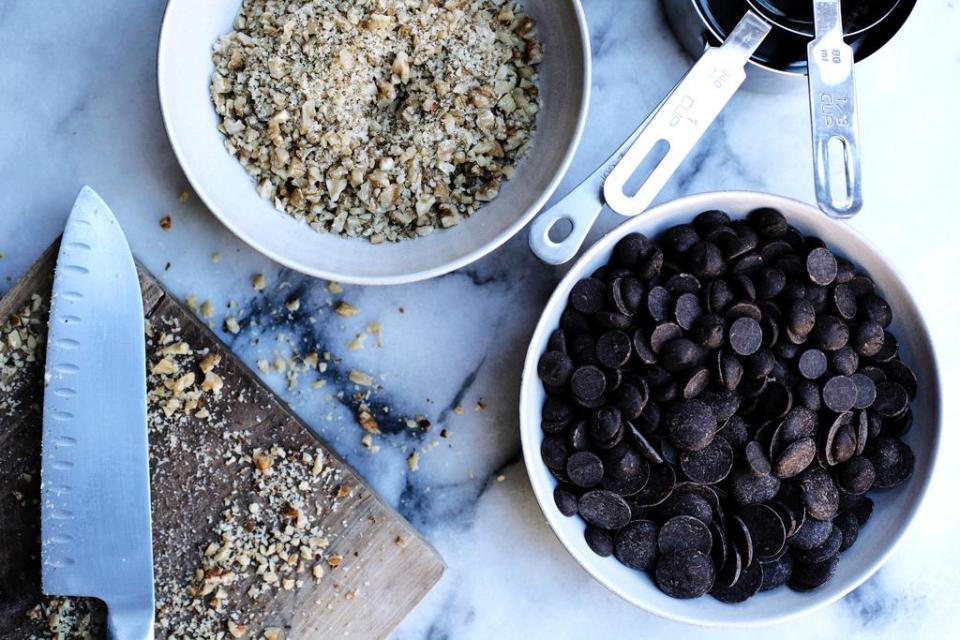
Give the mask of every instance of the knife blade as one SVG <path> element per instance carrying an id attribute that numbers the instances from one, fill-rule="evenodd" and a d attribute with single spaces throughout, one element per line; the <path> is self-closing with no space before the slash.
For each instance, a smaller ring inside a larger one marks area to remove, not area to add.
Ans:
<path id="1" fill-rule="evenodd" d="M 63 233 L 54 278 L 49 325 L 43 408 L 41 510 L 42 588 L 49 595 L 97 597 L 108 607 L 108 635 L 117 640 L 153 638 L 154 595 L 147 428 L 144 318 L 140 288 L 135 264 L 119 223 L 103 200 L 90 187 L 84 187 L 77 197 Z"/>

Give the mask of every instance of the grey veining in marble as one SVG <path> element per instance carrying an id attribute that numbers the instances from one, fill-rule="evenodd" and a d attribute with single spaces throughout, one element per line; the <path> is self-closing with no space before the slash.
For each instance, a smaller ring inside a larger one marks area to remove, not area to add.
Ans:
<path id="1" fill-rule="evenodd" d="M 325 374 L 303 373 L 292 391 L 283 372 L 264 373 L 264 379 L 436 545 L 450 566 L 445 578 L 395 633 L 400 640 L 470 638 L 730 637 L 730 632 L 690 628 L 653 617 L 622 602 L 596 583 L 570 558 L 548 529 L 527 483 L 520 454 L 516 408 L 521 361 L 540 308 L 564 270 L 540 265 L 527 250 L 525 233 L 477 264 L 431 282 L 390 288 L 347 287 L 335 296 L 321 283 L 281 268 L 239 242 L 209 214 L 195 196 L 182 204 L 177 197 L 188 186 L 166 141 L 158 109 L 154 71 L 156 40 L 163 8 L 162 0 L 4 0 L 0 5 L 0 287 L 3 293 L 61 230 L 73 198 L 82 183 L 93 184 L 118 215 L 137 256 L 177 295 L 215 303 L 214 327 L 250 365 L 294 352 L 329 351 L 336 358 Z M 947 395 L 942 461 L 928 501 L 898 552 L 872 580 L 840 602 L 793 624 L 739 634 L 741 638 L 944 638 L 960 636 L 960 588 L 955 584 L 960 476 L 956 403 L 948 396 L 960 381 L 957 240 L 960 236 L 960 129 L 955 112 L 960 96 L 960 6 L 956 0 L 922 0 L 908 24 L 889 46 L 857 68 L 862 122 L 866 209 L 853 223 L 896 263 L 925 313 L 936 341 Z M 559 193 L 564 194 L 612 151 L 692 63 L 670 34 L 655 0 L 585 0 L 595 59 L 593 102 L 584 143 Z M 764 190 L 809 200 L 813 197 L 806 89 L 781 95 L 739 93 L 660 198 L 730 187 Z M 365 449 L 354 417 L 356 388 L 345 378 L 353 368 L 372 373 L 383 388 L 368 401 L 376 412 L 389 408 L 375 454 Z M 346 346 L 373 321 L 383 325 L 384 347 L 368 336 L 362 350 Z M 360 308 L 351 319 L 331 314 L 329 304 L 342 297 Z M 221 322 L 234 313 L 242 324 L 240 335 L 224 333 Z M 432 429 L 409 428 L 402 417 L 429 419 Z M 270 283 L 260 295 L 249 283 L 261 271 Z M 595 235 L 620 221 L 608 211 Z M 157 220 L 169 213 L 174 221 L 170 232 L 161 231 Z M 419 471 L 411 472 L 406 457 L 419 450 Z M 299 296 L 301 309 L 288 313 L 282 303 Z M 322 389 L 310 388 L 316 378 L 328 380 Z"/>

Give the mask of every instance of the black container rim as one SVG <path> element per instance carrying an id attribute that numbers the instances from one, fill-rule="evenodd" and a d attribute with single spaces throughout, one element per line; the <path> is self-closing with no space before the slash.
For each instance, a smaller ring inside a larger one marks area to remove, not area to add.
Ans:
<path id="1" fill-rule="evenodd" d="M 885 46 L 903 27 L 917 3 L 917 0 L 899 0 L 891 12 L 869 29 L 858 34 L 845 36 L 845 41 L 853 47 L 855 62 L 861 62 Z M 794 32 L 786 31 L 780 27 L 773 26 L 782 37 L 793 38 L 802 42 L 794 60 L 776 60 L 761 53 L 755 53 L 751 58 L 752 63 L 776 74 L 807 76 L 806 50 L 805 45 L 810 36 L 801 36 Z M 720 23 L 710 5 L 712 0 L 688 0 L 693 6 L 710 35 L 710 45 L 719 46 L 726 38 L 730 28 Z M 738 6 L 742 5 L 743 13 L 752 10 L 747 0 L 739 0 Z M 724 9 L 728 14 L 731 10 L 729 0 L 717 0 L 727 5 Z"/>

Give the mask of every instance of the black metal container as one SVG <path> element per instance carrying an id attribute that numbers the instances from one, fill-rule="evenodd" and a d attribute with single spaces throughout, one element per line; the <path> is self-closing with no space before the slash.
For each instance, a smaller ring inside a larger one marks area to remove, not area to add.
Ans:
<path id="1" fill-rule="evenodd" d="M 751 7 L 747 0 L 663 0 L 664 11 L 675 35 L 692 56 L 699 57 L 707 45 L 719 45 L 736 24 Z M 803 28 L 792 30 L 776 27 L 754 55 L 748 68 L 747 89 L 762 92 L 776 92 L 805 87 L 807 45 L 811 36 L 802 34 Z M 918 0 L 900 0 L 890 13 L 864 29 L 857 29 L 845 38 L 854 50 L 857 63 L 864 60 L 877 51 L 893 38 L 906 21 Z"/>

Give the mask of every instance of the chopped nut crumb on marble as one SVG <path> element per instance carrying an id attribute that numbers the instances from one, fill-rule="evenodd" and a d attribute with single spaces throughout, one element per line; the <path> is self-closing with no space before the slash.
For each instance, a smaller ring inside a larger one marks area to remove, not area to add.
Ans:
<path id="1" fill-rule="evenodd" d="M 205 300 L 200 307 L 200 312 L 205 319 L 209 319 L 213 317 L 215 313 L 215 308 L 213 304 L 210 300 Z"/>
<path id="2" fill-rule="evenodd" d="M 348 376 L 349 380 L 355 384 L 362 386 L 370 386 L 374 384 L 374 379 L 369 374 L 356 370 L 351 370 Z"/>
<path id="3" fill-rule="evenodd" d="M 361 404 L 358 409 L 356 416 L 358 422 L 364 430 L 371 434 L 380 435 L 379 423 L 368 406 L 365 404 Z"/>
<path id="4" fill-rule="evenodd" d="M 354 338 L 347 342 L 347 346 L 348 350 L 353 351 L 363 349 L 365 342 L 366 338 L 366 334 L 357 334 Z"/>
<path id="5" fill-rule="evenodd" d="M 381 322 L 374 322 L 369 324 L 366 330 L 369 334 L 374 336 L 376 340 L 377 347 L 381 349 L 384 345 L 383 328 Z"/>
<path id="6" fill-rule="evenodd" d="M 233 334 L 238 334 L 240 330 L 240 326 L 238 320 L 233 316 L 228 316 L 224 322 L 225 329 L 229 332 Z"/>
<path id="7" fill-rule="evenodd" d="M 359 308 L 348 302 L 344 301 L 339 301 L 334 310 L 339 315 L 343 317 L 351 317 L 357 314 L 360 310 Z"/>

